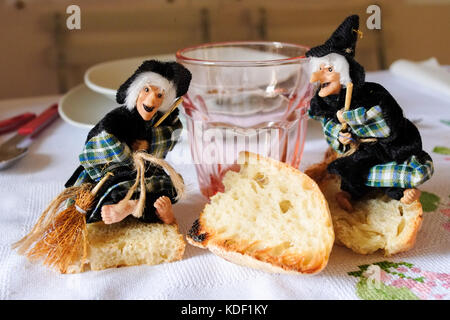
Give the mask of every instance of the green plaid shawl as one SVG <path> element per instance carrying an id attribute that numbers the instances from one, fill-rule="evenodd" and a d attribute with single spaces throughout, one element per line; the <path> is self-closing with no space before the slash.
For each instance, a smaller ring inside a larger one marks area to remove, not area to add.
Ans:
<path id="1" fill-rule="evenodd" d="M 367 178 L 366 185 L 374 187 L 388 187 L 411 188 L 421 184 L 430 178 L 433 173 L 433 162 L 428 160 L 421 164 L 415 155 L 400 164 L 392 162 L 373 166 L 370 170 Z M 390 129 L 383 118 L 381 109 L 378 105 L 367 110 L 363 107 L 343 112 L 343 117 L 350 127 L 353 133 L 362 138 L 381 138 L 388 137 L 390 133 Z M 324 117 L 313 116 L 309 113 L 310 117 L 321 122 L 324 135 L 328 144 L 336 151 L 341 154 L 346 152 L 350 146 L 341 144 L 338 139 L 342 126 L 340 123 L 336 123 L 333 119 L 328 119 Z"/>
<path id="2" fill-rule="evenodd" d="M 390 129 L 383 118 L 382 111 L 378 104 L 367 111 L 364 107 L 360 107 L 356 109 L 347 111 L 343 111 L 342 116 L 355 134 L 360 137 L 369 138 L 384 138 L 390 136 Z"/>
<path id="3" fill-rule="evenodd" d="M 90 179 L 94 181 L 98 181 L 103 177 L 105 173 L 121 166 L 131 166 L 132 162 L 132 154 L 130 149 L 126 144 L 121 142 L 113 135 L 103 130 L 101 133 L 91 138 L 85 145 L 79 157 L 80 164 L 84 167 L 84 171 L 79 176 L 73 186 L 78 186 Z M 149 148 L 148 152 L 154 156 L 160 158 L 165 158 L 168 152 L 173 149 L 180 135 L 175 136 L 175 130 L 182 127 L 179 119 L 174 126 L 164 126 L 152 128 L 151 141 L 149 141 Z"/>
<path id="4" fill-rule="evenodd" d="M 91 138 L 85 145 L 79 157 L 80 162 L 84 169 L 73 186 L 78 186 L 85 182 L 99 181 L 106 173 L 120 167 L 126 166 L 128 170 L 134 170 L 132 167 L 132 152 L 126 143 L 122 143 L 113 135 L 103 130 L 101 133 Z M 149 145 L 149 153 L 157 157 L 163 158 L 175 145 L 179 136 L 174 136 L 174 130 L 182 125 L 178 126 L 178 121 L 175 126 L 163 126 L 152 129 L 152 139 Z M 150 167 L 146 173 L 146 187 L 148 192 L 161 193 L 168 190 L 169 193 L 176 193 L 170 177 L 162 170 L 158 168 L 152 169 Z M 109 194 L 115 189 L 122 190 L 127 190 L 134 184 L 135 180 L 122 181 L 112 186 L 100 197 L 92 214 L 97 212 Z M 140 188 L 137 188 L 136 194 L 140 192 Z"/>
<path id="5" fill-rule="evenodd" d="M 84 168 L 84 172 L 79 177 L 75 185 L 80 185 L 83 181 L 79 182 L 81 176 L 85 180 L 89 176 L 94 181 L 98 181 L 103 177 L 105 173 L 113 170 L 118 167 L 126 165 L 128 166 L 132 164 L 132 157 L 130 149 L 126 144 L 122 143 L 114 136 L 103 130 L 99 135 L 92 137 L 85 145 L 79 157 L 79 161 Z"/>
<path id="6" fill-rule="evenodd" d="M 364 138 L 384 138 L 390 136 L 390 130 L 382 116 L 382 111 L 379 105 L 370 108 L 367 112 L 365 107 L 360 107 L 354 110 L 344 111 L 342 115 L 350 127 L 353 133 L 359 137 Z M 314 116 L 309 113 L 310 117 L 321 122 L 323 130 L 327 143 L 335 150 L 339 153 L 344 153 L 348 150 L 349 146 L 346 146 L 340 143 L 339 139 L 339 135 L 342 128 L 342 124 L 336 122 L 332 119 L 322 117 Z"/>
<path id="7" fill-rule="evenodd" d="M 367 180 L 365 184 L 372 187 L 389 187 L 410 188 L 415 187 L 423 183 L 432 176 L 434 169 L 432 161 L 428 160 L 423 163 L 419 162 L 416 156 L 412 155 L 409 159 L 402 163 L 391 162 L 374 166 L 370 169 Z"/>

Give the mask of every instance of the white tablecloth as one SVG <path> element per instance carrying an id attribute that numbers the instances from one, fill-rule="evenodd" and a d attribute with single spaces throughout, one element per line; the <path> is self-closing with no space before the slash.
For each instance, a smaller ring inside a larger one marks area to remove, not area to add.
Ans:
<path id="1" fill-rule="evenodd" d="M 424 148 L 434 158 L 435 170 L 434 177 L 420 188 L 428 193 L 427 211 L 424 215 L 423 226 L 418 236 L 416 246 L 411 251 L 386 258 L 378 253 L 366 256 L 359 255 L 346 248 L 335 246 L 327 266 L 320 274 L 313 276 L 300 276 L 269 274 L 232 264 L 215 256 L 208 251 L 188 245 L 183 260 L 177 262 L 155 266 L 138 266 L 72 275 L 61 275 L 38 264 L 31 263 L 11 249 L 10 245 L 29 231 L 46 205 L 62 190 L 64 183 L 78 163 L 78 155 L 88 131 L 71 126 L 59 119 L 40 135 L 31 146 L 29 154 L 13 167 L 0 173 L 0 299 L 346 299 L 379 298 L 390 293 L 392 297 L 417 297 L 423 299 L 450 299 L 450 155 L 432 152 L 436 146 L 450 148 L 450 121 L 450 101 L 439 97 L 435 93 L 415 88 L 413 84 L 385 72 L 368 73 L 368 80 L 382 83 L 399 102 L 410 119 L 417 121 L 423 140 Z M 184 234 L 195 220 L 206 201 L 199 193 L 194 166 L 187 164 L 174 164 L 175 168 L 183 175 L 188 187 L 188 197 L 175 206 L 175 214 Z M 40 112 L 60 97 L 40 97 L 29 99 L 0 101 L 0 120 L 24 110 Z M 309 121 L 308 136 L 300 169 L 320 160 L 327 147 L 317 122 Z M 378 270 L 381 275 L 382 286 L 374 287 L 363 286 L 367 273 L 348 274 L 353 271 L 364 270 L 372 264 L 371 270 Z M 184 139 L 173 152 L 185 151 L 189 147 Z M 9 136 L 0 136 L 1 142 Z M 387 260 L 385 264 L 378 263 Z"/>

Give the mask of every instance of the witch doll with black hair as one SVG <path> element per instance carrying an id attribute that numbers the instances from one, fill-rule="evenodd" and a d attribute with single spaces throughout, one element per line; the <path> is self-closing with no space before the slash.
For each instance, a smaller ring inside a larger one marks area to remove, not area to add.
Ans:
<path id="1" fill-rule="evenodd" d="M 320 87 L 311 101 L 309 116 L 321 122 L 326 141 L 339 156 L 328 165 L 328 172 L 339 175 L 341 179 L 341 192 L 337 194 L 336 199 L 341 207 L 349 212 L 353 210 L 352 200 L 357 200 L 374 190 L 381 190 L 388 196 L 409 205 L 420 197 L 420 191 L 415 188 L 430 178 L 433 172 L 432 158 L 423 150 L 420 134 L 415 125 L 403 116 L 402 110 L 394 98 L 384 87 L 377 83 L 365 82 L 364 68 L 354 59 L 356 43 L 359 33 L 359 17 L 353 14 L 345 20 L 325 43 L 309 50 L 305 55 L 311 58 L 312 73 L 310 82 L 320 82 Z"/>
<path id="2" fill-rule="evenodd" d="M 178 140 L 182 128 L 177 107 L 190 84 L 191 73 L 180 64 L 173 62 L 164 62 L 150 60 L 143 62 L 130 78 L 122 84 L 117 92 L 116 99 L 121 106 L 108 113 L 88 134 L 83 150 L 79 156 L 80 164 L 65 185 L 66 189 L 49 205 L 32 231 L 15 245 L 19 252 L 25 254 L 32 260 L 43 258 L 45 264 L 56 266 L 63 271 L 74 261 L 86 256 L 86 223 L 102 221 L 106 224 L 113 224 L 121 221 L 130 215 L 145 222 L 156 222 L 170 224 L 175 221 L 172 206 L 181 196 L 184 190 L 184 184 L 181 177 L 164 159 L 169 151 L 173 149 Z M 66 209 L 60 212 L 62 205 L 66 204 Z"/>

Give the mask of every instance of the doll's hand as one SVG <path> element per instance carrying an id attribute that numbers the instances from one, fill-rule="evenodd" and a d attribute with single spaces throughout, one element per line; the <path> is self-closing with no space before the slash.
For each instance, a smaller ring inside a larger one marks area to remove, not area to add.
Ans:
<path id="1" fill-rule="evenodd" d="M 347 144 L 351 143 L 352 139 L 351 133 L 349 132 L 344 132 L 346 133 L 341 132 L 340 131 L 339 136 L 338 140 L 344 145 L 348 145 Z"/>
<path id="2" fill-rule="evenodd" d="M 148 148 L 148 142 L 145 140 L 136 140 L 132 145 L 132 146 L 133 151 L 143 150 L 147 150 Z"/>
<path id="3" fill-rule="evenodd" d="M 336 115 L 340 123 L 342 124 L 346 123 L 345 119 L 343 117 L 343 110 L 338 110 L 340 111 L 337 111 Z"/>
<path id="4" fill-rule="evenodd" d="M 163 197 L 160 197 L 155 201 L 154 206 L 156 209 L 156 213 L 159 217 L 164 223 L 169 224 L 173 223 L 175 219 L 174 218 L 172 207 L 172 204 L 169 198 L 165 196 L 161 196 Z"/>

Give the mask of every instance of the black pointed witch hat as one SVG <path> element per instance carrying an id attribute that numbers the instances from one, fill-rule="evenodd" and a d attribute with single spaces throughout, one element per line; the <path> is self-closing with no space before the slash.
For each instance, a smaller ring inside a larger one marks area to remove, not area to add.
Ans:
<path id="1" fill-rule="evenodd" d="M 336 53 L 345 57 L 349 64 L 349 72 L 354 86 L 361 86 L 365 80 L 365 72 L 363 67 L 354 59 L 355 53 L 356 43 L 359 33 L 359 15 L 351 15 L 345 19 L 333 33 L 329 39 L 323 44 L 312 48 L 306 52 L 306 57 L 322 57 L 331 53 Z"/>

